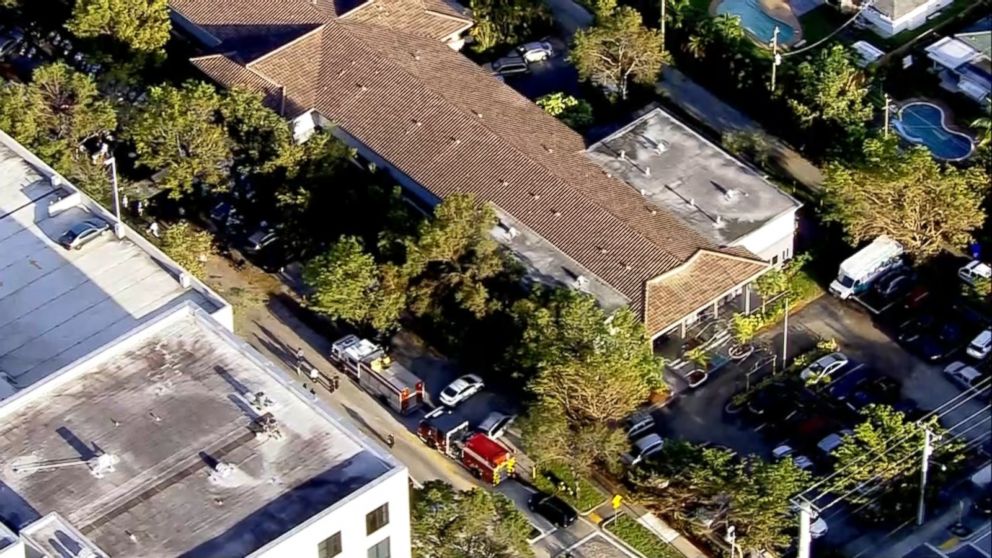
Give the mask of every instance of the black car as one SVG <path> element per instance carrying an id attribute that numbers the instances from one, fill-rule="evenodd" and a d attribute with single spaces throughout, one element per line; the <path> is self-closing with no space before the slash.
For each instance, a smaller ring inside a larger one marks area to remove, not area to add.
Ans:
<path id="1" fill-rule="evenodd" d="M 957 324 L 946 322 L 930 331 L 925 332 L 907 342 L 908 349 L 923 359 L 930 362 L 939 362 L 949 357 L 963 347 L 967 340 L 962 330 Z"/>
<path id="2" fill-rule="evenodd" d="M 540 515 L 557 527 L 561 528 L 565 528 L 574 523 L 577 519 L 577 514 L 575 510 L 562 500 L 554 496 L 538 492 L 528 499 L 528 508 L 532 511 Z"/>
<path id="3" fill-rule="evenodd" d="M 911 343 L 931 329 L 937 324 L 937 318 L 931 314 L 924 314 L 907 321 L 899 325 L 897 338 L 898 342 L 906 344 Z"/>
<path id="4" fill-rule="evenodd" d="M 80 250 L 84 245 L 105 233 L 110 228 L 109 224 L 101 220 L 95 219 L 91 219 L 80 222 L 74 225 L 65 233 L 59 238 L 59 242 L 66 250 Z"/>

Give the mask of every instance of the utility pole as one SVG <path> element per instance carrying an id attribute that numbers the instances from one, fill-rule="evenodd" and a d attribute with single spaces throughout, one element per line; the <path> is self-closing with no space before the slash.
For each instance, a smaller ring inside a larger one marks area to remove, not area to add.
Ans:
<path id="1" fill-rule="evenodd" d="M 777 67 L 781 62 L 781 57 L 778 51 L 778 46 L 779 26 L 775 25 L 773 33 L 773 37 L 771 43 L 773 58 L 773 64 L 772 68 L 770 90 L 774 93 L 776 85 L 776 77 Z"/>
<path id="2" fill-rule="evenodd" d="M 789 293 L 785 293 L 785 313 L 784 317 L 783 340 L 782 351 L 783 369 L 786 365 L 787 359 L 788 330 L 789 308 Z"/>
<path id="3" fill-rule="evenodd" d="M 885 107 L 884 108 L 884 132 L 883 132 L 885 139 L 889 136 L 890 118 L 890 111 L 891 107 L 890 96 L 886 93 L 884 96 Z"/>
<path id="4" fill-rule="evenodd" d="M 123 224 L 121 219 L 120 200 L 118 186 L 118 181 L 115 157 L 112 155 L 104 160 L 104 165 L 109 166 L 111 173 L 115 215 L 116 221 L 114 225 L 115 235 L 119 238 L 123 238 L 124 234 Z M 106 148 L 106 143 L 103 147 Z"/>
<path id="5" fill-rule="evenodd" d="M 921 469 L 920 489 L 917 518 L 917 525 L 922 526 L 925 521 L 925 500 L 927 479 L 929 464 L 929 459 L 932 453 L 931 434 L 929 428 L 924 428 L 924 442 L 922 454 Z"/>
<path id="6" fill-rule="evenodd" d="M 799 527 L 799 534 L 798 553 L 797 558 L 811 558 L 811 534 L 810 530 L 811 524 L 811 507 L 809 502 L 800 497 L 800 501 L 798 503 L 800 524 Z"/>
<path id="7" fill-rule="evenodd" d="M 667 0 L 660 0 L 660 29 L 662 40 L 662 44 L 664 48 L 665 43 L 666 31 L 666 6 Z"/>

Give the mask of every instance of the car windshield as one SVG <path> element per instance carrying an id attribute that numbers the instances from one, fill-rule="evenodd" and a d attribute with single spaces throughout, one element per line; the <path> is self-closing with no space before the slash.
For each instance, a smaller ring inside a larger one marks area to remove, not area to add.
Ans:
<path id="1" fill-rule="evenodd" d="M 850 287 L 854 285 L 854 280 L 850 277 L 846 275 L 842 274 L 838 277 L 838 282 L 845 287 Z"/>
<path id="2" fill-rule="evenodd" d="M 91 228 L 91 224 L 85 222 L 73 226 L 69 231 L 69 234 L 73 237 L 78 236 Z"/>
<path id="3" fill-rule="evenodd" d="M 452 386 L 448 386 L 442 391 L 442 395 L 449 397 L 452 397 L 458 394 L 458 390 Z"/>

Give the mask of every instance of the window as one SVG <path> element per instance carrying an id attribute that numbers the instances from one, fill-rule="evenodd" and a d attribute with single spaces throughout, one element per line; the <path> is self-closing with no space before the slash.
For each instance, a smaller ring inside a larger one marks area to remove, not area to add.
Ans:
<path id="1" fill-rule="evenodd" d="M 318 558 L 332 558 L 341 554 L 342 552 L 341 533 L 338 532 L 318 544 Z"/>
<path id="2" fill-rule="evenodd" d="M 387 503 L 368 513 L 366 517 L 367 535 L 370 535 L 388 524 L 389 520 L 388 507 L 388 503 Z"/>
<path id="3" fill-rule="evenodd" d="M 388 537 L 368 549 L 368 553 L 367 554 L 368 558 L 390 558 L 390 540 Z"/>

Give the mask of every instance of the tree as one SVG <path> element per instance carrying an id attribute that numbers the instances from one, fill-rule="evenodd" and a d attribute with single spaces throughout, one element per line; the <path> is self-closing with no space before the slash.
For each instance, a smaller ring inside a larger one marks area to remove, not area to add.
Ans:
<path id="1" fill-rule="evenodd" d="M 798 468 L 791 459 L 770 463 L 753 456 L 740 459 L 729 449 L 707 448 L 681 441 L 673 441 L 665 444 L 659 456 L 627 474 L 639 498 L 647 507 L 673 514 L 686 520 L 706 520 L 706 529 L 722 533 L 729 524 L 735 527 L 740 547 L 757 551 L 782 549 L 788 545 L 792 512 L 789 499 L 803 490 L 810 480 L 809 474 Z"/>
<path id="2" fill-rule="evenodd" d="M 474 39 L 473 50 L 484 52 L 501 45 L 515 44 L 536 35 L 551 23 L 550 13 L 546 5 L 539 0 L 471 0 L 469 4 L 476 25 L 469 32 Z"/>
<path id="3" fill-rule="evenodd" d="M 412 554 L 417 558 L 526 558 L 534 555 L 528 543 L 531 527 L 529 522 L 507 497 L 476 488 L 468 491 L 458 491 L 443 481 L 434 480 L 413 491 L 411 505 Z"/>
<path id="4" fill-rule="evenodd" d="M 303 281 L 313 291 L 308 300 L 314 309 L 336 320 L 345 320 L 354 324 L 360 324 L 367 321 L 377 286 L 377 270 L 374 258 L 365 251 L 360 240 L 355 237 L 342 237 L 324 254 L 308 262 L 303 269 Z"/>
<path id="5" fill-rule="evenodd" d="M 629 443 L 622 429 L 613 428 L 603 423 L 573 424 L 568 419 L 560 402 L 550 399 L 541 399 L 531 407 L 527 414 L 519 423 L 524 448 L 530 458 L 537 464 L 559 463 L 566 466 L 574 473 L 587 474 L 591 472 L 596 464 L 613 465 L 619 456 L 629 449 Z"/>
<path id="6" fill-rule="evenodd" d="M 660 33 L 643 25 L 641 14 L 629 6 L 611 7 L 609 1 L 597 16 L 597 21 L 592 27 L 577 32 L 575 36 L 570 61 L 575 65 L 581 79 L 598 83 L 623 99 L 627 98 L 630 79 L 647 86 L 654 83 L 668 58 Z"/>
<path id="7" fill-rule="evenodd" d="M 476 317 L 483 317 L 490 309 L 491 300 L 483 282 L 504 270 L 504 257 L 497 242 L 492 238 L 490 231 L 497 223 L 496 215 L 490 206 L 478 203 L 472 194 L 454 194 L 435 207 L 432 218 L 422 222 L 415 237 L 407 241 L 407 260 L 404 267 L 406 275 L 411 278 L 409 299 L 411 312 L 419 316 L 430 315 L 438 316 L 445 303 L 452 303 Z"/>
<path id="8" fill-rule="evenodd" d="M 0 127 L 39 156 L 59 172 L 79 182 L 80 186 L 91 192 L 107 179 L 102 166 L 94 166 L 85 152 L 79 149 L 85 141 L 113 131 L 117 125 L 117 117 L 111 104 L 101 98 L 93 81 L 89 76 L 75 71 L 62 62 L 37 68 L 30 84 L 8 83 L 0 87 Z"/>
<path id="9" fill-rule="evenodd" d="M 195 228 L 186 221 L 181 221 L 166 228 L 162 234 L 161 244 L 163 251 L 181 266 L 195 276 L 202 278 L 205 272 L 205 264 L 209 255 L 213 253 L 213 237 L 209 232 Z"/>
<path id="10" fill-rule="evenodd" d="M 160 51 L 168 41 L 171 27 L 167 4 L 167 0 L 76 0 L 71 17 L 66 26 L 76 37 L 85 38 L 109 37 L 137 51 L 148 52 Z"/>
<path id="11" fill-rule="evenodd" d="M 19 6 L 21 0 L 0 0 L 0 8 L 14 8 Z"/>
<path id="12" fill-rule="evenodd" d="M 224 187 L 231 156 L 231 141 L 219 120 L 221 99 L 214 88 L 207 83 L 188 81 L 180 87 L 166 85 L 149 88 L 147 101 L 142 105 L 128 128 L 128 135 L 135 145 L 139 164 L 157 172 L 166 170 L 163 185 L 175 199 L 192 191 L 196 183 L 214 187 Z"/>
<path id="13" fill-rule="evenodd" d="M 537 371 L 529 387 L 537 396 L 560 404 L 570 423 L 580 425 L 620 420 L 627 416 L 646 400 L 652 389 L 660 386 L 661 363 L 654 355 L 648 342 L 641 322 L 629 309 L 623 308 L 608 316 L 590 295 L 562 288 L 551 291 L 545 303 L 539 293 L 514 309 L 523 327 L 520 363 Z"/>
<path id="14" fill-rule="evenodd" d="M 690 36 L 683 46 L 683 50 L 697 60 L 701 59 L 705 56 L 706 50 L 709 44 L 709 39 L 704 35 L 695 34 Z"/>
<path id="15" fill-rule="evenodd" d="M 986 115 L 978 118 L 972 121 L 971 126 L 978 131 L 978 148 L 987 148 L 992 147 L 992 98 L 986 101 Z"/>
<path id="16" fill-rule="evenodd" d="M 788 104 L 803 126 L 807 128 L 818 122 L 839 126 L 850 135 L 857 135 L 872 118 L 873 109 L 868 99 L 870 85 L 864 72 L 857 66 L 848 50 L 841 44 L 831 48 L 823 50 L 814 58 L 799 65 L 797 69 L 797 83 L 794 98 L 788 99 Z"/>
<path id="17" fill-rule="evenodd" d="M 712 18 L 708 23 L 713 32 L 727 44 L 732 46 L 741 43 L 746 37 L 746 32 L 742 25 L 740 16 L 725 13 Z"/>
<path id="18" fill-rule="evenodd" d="M 683 29 L 691 21 L 698 19 L 702 15 L 706 13 L 697 8 L 691 0 L 668 0 L 666 14 L 670 27 L 674 29 Z"/>
<path id="19" fill-rule="evenodd" d="M 846 473 L 837 477 L 831 491 L 840 494 L 848 494 L 849 498 L 856 502 L 867 500 L 873 487 L 879 483 L 886 484 L 897 478 L 917 474 L 926 430 L 930 431 L 936 442 L 946 434 L 935 415 L 921 422 L 910 421 L 903 413 L 884 405 L 870 405 L 861 412 L 865 420 L 855 427 L 853 433 L 844 437 L 841 444 L 832 454 L 836 462 L 836 470 L 842 470 Z M 939 446 L 933 455 L 933 459 L 941 460 L 945 465 L 957 461 L 960 457 L 962 446 L 960 442 L 950 442 Z"/>
<path id="20" fill-rule="evenodd" d="M 830 163 L 826 168 L 824 181 L 825 217 L 842 225 L 850 242 L 856 244 L 885 234 L 900 242 L 910 254 L 925 259 L 937 254 L 947 246 L 965 246 L 971 241 L 971 231 L 981 226 L 986 217 L 981 203 L 989 190 L 988 176 L 979 168 L 962 169 L 936 162 L 924 147 L 915 147 L 902 152 L 894 140 L 868 140 L 865 144 L 865 162 L 855 167 L 838 162 Z"/>
<path id="21" fill-rule="evenodd" d="M 557 118 L 573 129 L 582 129 L 593 123 L 592 106 L 586 101 L 566 94 L 562 92 L 556 92 L 542 96 L 536 100 L 536 104 L 548 114 Z"/>
<path id="22" fill-rule="evenodd" d="M 303 159 L 313 152 L 313 145 L 309 148 L 295 142 L 289 122 L 272 110 L 264 105 L 262 94 L 239 86 L 228 90 L 220 105 L 220 111 L 229 134 L 235 145 L 235 157 L 251 172 L 271 172 L 278 168 L 297 170 Z M 323 141 L 321 136 L 317 142 Z"/>

